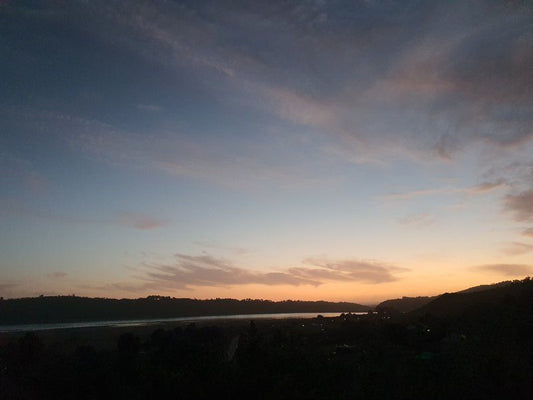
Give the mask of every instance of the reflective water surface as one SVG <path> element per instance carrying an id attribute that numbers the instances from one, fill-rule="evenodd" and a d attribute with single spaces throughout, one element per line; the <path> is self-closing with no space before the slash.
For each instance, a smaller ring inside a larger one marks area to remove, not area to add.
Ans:
<path id="1" fill-rule="evenodd" d="M 209 316 L 186 317 L 155 319 L 123 320 L 100 321 L 78 322 L 59 323 L 35 324 L 0 325 L 0 333 L 17 332 L 38 331 L 56 329 L 89 328 L 98 327 L 116 327 L 143 326 L 165 322 L 193 322 L 198 321 L 221 320 L 263 319 L 278 319 L 301 318 L 314 318 L 320 315 L 327 317 L 332 317 L 339 316 L 341 312 L 328 312 L 326 313 L 284 313 L 262 314 L 249 314 L 231 315 Z M 366 314 L 365 312 L 351 314 Z"/>

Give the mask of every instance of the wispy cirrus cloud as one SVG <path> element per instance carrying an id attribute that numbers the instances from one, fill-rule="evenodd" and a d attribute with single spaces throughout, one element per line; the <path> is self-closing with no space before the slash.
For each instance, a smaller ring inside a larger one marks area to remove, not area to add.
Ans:
<path id="1" fill-rule="evenodd" d="M 46 193 L 50 187 L 50 183 L 42 173 L 40 173 L 30 160 L 23 159 L 7 152 L 2 151 L 0 154 L 0 169 L 2 173 L 0 177 L 0 182 L 2 185 L 20 187 L 24 190 L 29 191 L 33 195 L 38 194 L 42 195 Z"/>
<path id="2" fill-rule="evenodd" d="M 522 231 L 522 235 L 526 237 L 533 238 L 533 228 L 528 228 Z"/>
<path id="3" fill-rule="evenodd" d="M 527 190 L 516 194 L 510 194 L 505 197 L 504 206 L 507 211 L 513 214 L 514 219 L 518 221 L 533 221 L 533 190 Z"/>
<path id="4" fill-rule="evenodd" d="M 219 250 L 226 251 L 234 255 L 242 255 L 249 254 L 252 250 L 242 247 L 235 247 L 223 245 L 213 241 L 197 240 L 193 243 L 202 248 L 210 248 Z"/>
<path id="5" fill-rule="evenodd" d="M 533 266 L 529 265 L 519 264 L 488 264 L 475 267 L 473 269 L 480 272 L 488 272 L 500 275 L 512 277 L 518 277 L 525 276 L 533 272 Z"/>
<path id="6" fill-rule="evenodd" d="M 225 260 L 208 255 L 192 256 L 184 254 L 175 254 L 176 264 L 165 265 L 157 264 L 145 264 L 144 273 L 140 278 L 157 286 L 181 289 L 189 289 L 193 286 L 220 286 L 224 287 L 249 284 L 280 285 L 310 285 L 317 286 L 321 282 L 317 280 L 293 275 L 289 272 L 271 272 L 255 271 L 237 267 Z"/>
<path id="7" fill-rule="evenodd" d="M 391 154 L 396 158 L 450 158 L 463 148 L 474 143 L 489 143 L 496 147 L 509 147 L 532 138 L 532 86 L 530 72 L 533 68 L 531 9 L 519 4 L 497 4 L 486 1 L 453 4 L 434 2 L 423 5 L 411 1 L 289 4 L 275 1 L 264 4 L 253 4 L 219 2 L 210 4 L 136 0 L 126 6 L 110 1 L 77 2 L 69 8 L 54 11 L 58 20 L 79 21 L 84 28 L 82 34 L 96 40 L 107 50 L 109 46 L 125 48 L 144 63 L 163 65 L 166 83 L 189 79 L 209 96 L 250 109 L 259 109 L 297 125 L 320 128 L 328 139 L 327 149 L 338 149 L 337 155 L 346 154 L 348 160 L 375 160 Z M 168 107 L 145 99 L 135 104 L 150 104 L 159 109 Z M 137 73 L 142 76 L 145 72 L 139 67 Z"/>
<path id="8" fill-rule="evenodd" d="M 126 212 L 118 214 L 117 220 L 118 224 L 123 226 L 141 230 L 150 230 L 167 226 L 169 222 L 158 219 L 146 214 Z"/>
<path id="9" fill-rule="evenodd" d="M 533 251 L 533 245 L 531 244 L 524 243 L 518 242 L 513 242 L 506 245 L 505 246 L 503 250 L 504 253 L 511 256 L 516 255 L 520 255 L 528 253 Z"/>
<path id="10" fill-rule="evenodd" d="M 373 260 L 365 260 L 351 259 L 335 261 L 324 259 L 309 258 L 303 261 L 307 264 L 314 266 L 315 268 L 302 267 L 289 269 L 293 274 L 304 276 L 314 276 L 326 280 L 350 281 L 376 284 L 395 281 L 399 279 L 398 273 L 408 272 L 409 268 L 400 267 Z"/>
<path id="11" fill-rule="evenodd" d="M 290 159 L 270 158 L 261 145 L 251 140 L 245 140 L 225 142 L 207 134 L 195 135 L 189 132 L 180 132 L 175 125 L 149 133 L 123 129 L 99 120 L 80 117 L 73 115 L 27 108 L 14 108 L 3 112 L 0 108 L 0 115 L 15 115 L 19 124 L 31 129 L 38 127 L 52 136 L 58 135 L 57 140 L 64 145 L 65 149 L 110 166 L 133 170 L 146 170 L 180 178 L 201 180 L 237 189 L 255 189 L 273 185 L 279 188 L 312 187 L 330 185 L 332 180 L 323 175 L 310 172 L 307 165 Z M 271 146 L 278 149 L 283 153 L 287 152 L 286 145 L 299 138 L 286 137 L 282 139 L 274 137 Z"/>
<path id="12" fill-rule="evenodd" d="M 450 187 L 432 188 L 403 192 L 390 193 L 380 197 L 386 200 L 408 200 L 431 196 L 446 195 L 461 194 L 475 196 L 480 195 L 500 189 L 506 186 L 506 182 L 502 180 L 500 180 L 493 182 L 485 182 L 471 186 L 462 188 Z"/>
<path id="13" fill-rule="evenodd" d="M 508 184 L 503 180 L 500 180 L 492 182 L 483 182 L 479 184 L 463 189 L 462 190 L 464 193 L 472 195 L 478 195 L 494 191 L 503 188 Z"/>
<path id="14" fill-rule="evenodd" d="M 268 271 L 247 269 L 235 266 L 227 260 L 206 254 L 193 256 L 185 254 L 175 254 L 175 263 L 169 264 L 145 263 L 137 272 L 136 278 L 144 282 L 141 286 L 148 284 L 152 288 L 192 289 L 192 287 L 213 286 L 229 287 L 250 284 L 275 285 L 290 285 L 295 286 L 306 285 L 317 286 L 330 282 L 357 282 L 369 284 L 377 284 L 395 281 L 399 279 L 397 274 L 409 271 L 408 269 L 387 264 L 376 261 L 354 260 L 344 260 L 336 261 L 317 259 L 304 259 L 304 264 L 311 265 L 278 270 Z"/>
<path id="15" fill-rule="evenodd" d="M 434 221 L 434 217 L 430 214 L 426 213 L 417 213 L 411 214 L 397 220 L 400 225 L 411 227 L 422 227 L 431 225 Z"/>
<path id="16" fill-rule="evenodd" d="M 49 9 L 60 25 L 72 29 L 80 21 L 80 36 L 96 42 L 114 64 L 128 66 L 129 74 L 120 74 L 116 82 L 96 82 L 95 87 L 111 87 L 110 93 L 96 93 L 85 86 L 85 74 L 73 75 L 81 85 L 69 84 L 64 91 L 80 87 L 89 93 L 72 93 L 84 110 L 93 110 L 84 116 L 82 112 L 64 120 L 63 134 L 72 130 L 68 125 L 79 117 L 77 124 L 88 128 L 74 141 L 79 149 L 84 148 L 114 162 L 151 168 L 178 176 L 252 184 L 256 175 L 264 183 L 310 181 L 315 177 L 287 160 L 268 161 L 269 156 L 243 147 L 238 152 L 210 141 L 202 130 L 177 133 L 175 141 L 168 141 L 168 127 L 175 133 L 173 113 L 185 109 L 178 119 L 186 121 L 189 115 L 208 112 L 214 123 L 236 132 L 257 132 L 262 138 L 269 127 L 287 122 L 304 128 L 322 157 L 353 162 L 390 162 L 397 159 L 434 160 L 436 155 L 448 159 L 472 143 L 489 143 L 496 147 L 509 147 L 530 139 L 533 119 L 531 25 L 531 9 L 517 5 L 497 5 L 482 0 L 477 5 L 434 2 L 423 6 L 409 1 L 289 4 L 274 1 L 267 4 L 215 3 L 209 4 L 134 0 L 125 5 L 107 1 L 77 2 L 63 9 Z M 100 107 L 104 98 L 138 123 L 136 109 L 158 115 L 157 119 L 140 119 L 153 135 L 126 129 L 129 123 L 118 122 Z M 235 121 L 248 112 L 258 121 L 251 126 L 226 125 L 229 120 Z M 56 42 L 41 31 L 20 36 L 27 41 L 43 36 L 44 45 Z M 57 99 L 59 114 L 72 114 L 72 106 Z M 29 18 L 26 8 L 9 7 L 14 16 Z M 97 69 L 100 64 L 89 58 L 95 77 L 108 76 Z M 471 195 L 493 189 L 489 184 L 471 188 Z M 72 71 L 71 58 L 58 58 L 59 65 Z M 182 97 L 210 101 L 210 113 L 202 101 L 187 101 L 186 107 Z M 31 98 L 48 98 L 53 90 L 32 94 Z M 164 79 L 152 81 L 154 67 Z M 288 137 L 294 129 L 285 125 L 283 134 Z M 109 50 L 118 48 L 128 49 L 127 55 Z M 153 87 L 163 90 L 164 95 L 155 97 Z M 9 53 L 15 64 L 19 53 Z M 447 189 L 434 189 L 437 195 Z M 31 112 L 42 108 L 40 102 Z M 36 132 L 44 125 L 37 122 Z"/>
<path id="17" fill-rule="evenodd" d="M 62 279 L 68 276 L 68 273 L 67 273 L 63 271 L 58 271 L 54 272 L 46 274 L 46 277 L 52 279 Z"/>
<path id="18" fill-rule="evenodd" d="M 149 214 L 137 212 L 102 212 L 107 215 L 100 217 L 85 217 L 77 215 L 73 215 L 61 214 L 45 210 L 36 209 L 29 206 L 12 201 L 8 201 L 0 199 L 0 204 L 1 208 L 0 215 L 8 215 L 37 220 L 56 222 L 67 224 L 80 225 L 116 225 L 128 228 L 142 230 L 150 230 L 164 227 L 169 225 L 170 221 L 155 217 Z"/>

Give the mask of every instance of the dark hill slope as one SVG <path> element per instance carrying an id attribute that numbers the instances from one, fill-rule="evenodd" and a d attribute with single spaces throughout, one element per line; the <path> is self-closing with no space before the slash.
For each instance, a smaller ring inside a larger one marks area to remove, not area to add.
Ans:
<path id="1" fill-rule="evenodd" d="M 418 309 L 444 295 L 438 295 L 436 296 L 404 297 L 396 299 L 389 299 L 375 306 L 377 311 L 408 313 Z M 462 293 L 464 294 L 469 293 L 480 292 L 508 286 L 514 283 L 511 281 L 505 281 L 497 283 L 485 285 L 481 285 L 462 290 L 452 294 Z"/>
<path id="2" fill-rule="evenodd" d="M 412 311 L 425 305 L 438 297 L 436 296 L 421 296 L 419 297 L 404 297 L 397 299 L 393 299 L 387 300 L 377 305 L 376 308 L 377 311 L 396 311 L 402 313 L 406 313 Z"/>
<path id="3" fill-rule="evenodd" d="M 369 307 L 354 303 L 315 301 L 284 301 L 220 299 L 202 300 L 156 296 L 136 299 L 123 299 L 91 298 L 71 296 L 42 296 L 44 297 L 0 300 L 0 324 L 39 323 L 112 320 L 151 319 L 218 315 L 313 312 L 361 312 L 368 311 Z"/>
<path id="4" fill-rule="evenodd" d="M 530 308 L 533 303 L 533 282 L 529 277 L 521 281 L 506 282 L 505 284 L 497 284 L 488 289 L 482 290 L 469 290 L 460 292 L 443 294 L 427 304 L 409 313 L 414 316 L 431 315 L 437 317 L 454 317 L 474 313 L 478 314 L 483 313 L 488 313 L 505 310 L 512 312 L 527 311 L 526 308 Z"/>
<path id="5" fill-rule="evenodd" d="M 491 284 L 482 285 L 476 286 L 466 289 L 460 291 L 457 293 L 470 293 L 482 291 L 499 288 L 504 287 L 511 285 L 514 281 L 502 281 L 502 282 Z"/>

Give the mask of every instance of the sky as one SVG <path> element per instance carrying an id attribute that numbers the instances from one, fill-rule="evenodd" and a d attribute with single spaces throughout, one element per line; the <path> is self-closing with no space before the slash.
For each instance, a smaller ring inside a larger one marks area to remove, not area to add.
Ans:
<path id="1" fill-rule="evenodd" d="M 132 299 L 153 294 L 195 298 L 245 298 L 350 301 L 368 304 L 395 297 L 434 294 L 533 275 L 533 5 L 527 1 L 426 1 L 416 0 L 290 1 L 52 0 L 30 1 L 2 0 L 0 8 L 0 297 L 68 294 Z"/>

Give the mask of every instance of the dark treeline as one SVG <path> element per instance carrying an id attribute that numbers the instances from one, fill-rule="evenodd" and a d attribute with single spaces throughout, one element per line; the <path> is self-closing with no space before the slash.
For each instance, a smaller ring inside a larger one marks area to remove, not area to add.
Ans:
<path id="1" fill-rule="evenodd" d="M 452 299 L 453 312 L 434 314 L 428 312 L 403 314 L 393 317 L 385 309 L 379 313 L 307 320 L 290 320 L 242 322 L 233 325 L 205 326 L 188 325 L 156 330 L 144 337 L 135 331 L 121 334 L 113 348 L 101 349 L 84 342 L 74 347 L 41 338 L 38 334 L 30 333 L 0 344 L 0 399 L 80 399 L 113 398 L 144 399 L 170 398 L 183 399 L 445 399 L 531 399 L 533 387 L 533 281 L 525 280 L 513 283 L 503 296 L 497 291 L 491 294 L 490 310 L 481 306 L 486 299 L 462 297 L 464 307 L 458 307 L 453 296 L 446 296 L 439 306 Z"/>
<path id="2" fill-rule="evenodd" d="M 37 323 L 69 322 L 112 320 L 147 319 L 217 315 L 252 314 L 270 313 L 335 312 L 356 312 L 369 311 L 369 307 L 354 303 L 315 301 L 281 301 L 220 299 L 202 300 L 157 296 L 135 299 L 122 299 L 92 298 L 72 296 L 42 296 L 34 298 L 9 299 L 0 301 L 0 324 Z"/>
<path id="3" fill-rule="evenodd" d="M 376 306 L 376 310 L 389 309 L 393 309 L 397 311 L 402 313 L 406 313 L 412 311 L 421 307 L 436 299 L 439 296 L 421 296 L 417 297 L 403 297 L 399 299 L 392 299 L 384 301 Z"/>

